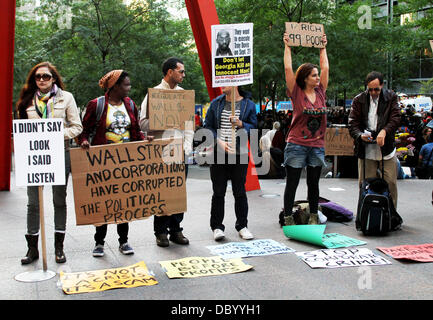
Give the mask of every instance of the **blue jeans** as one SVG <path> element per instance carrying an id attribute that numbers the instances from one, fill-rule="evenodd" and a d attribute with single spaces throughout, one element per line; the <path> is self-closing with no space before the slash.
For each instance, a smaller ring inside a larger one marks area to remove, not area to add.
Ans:
<path id="1" fill-rule="evenodd" d="M 326 166 L 325 157 L 325 152 L 324 148 L 314 147 L 309 147 L 288 142 L 286 145 L 284 152 L 284 166 L 289 166 L 293 168 L 302 168 L 307 166 L 314 167 L 322 166 Z"/>

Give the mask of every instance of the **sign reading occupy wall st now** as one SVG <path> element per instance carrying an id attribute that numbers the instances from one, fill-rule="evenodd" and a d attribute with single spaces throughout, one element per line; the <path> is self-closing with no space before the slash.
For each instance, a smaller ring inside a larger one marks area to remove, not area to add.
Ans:
<path id="1" fill-rule="evenodd" d="M 178 129 L 180 130 L 194 129 L 195 97 L 195 90 L 168 90 L 149 88 L 148 92 L 149 112 L 149 130 L 155 130 Z"/>
<path id="2" fill-rule="evenodd" d="M 29 119 L 25 120 L 13 120 L 14 147 L 14 152 L 16 179 L 16 186 L 65 185 L 65 180 L 64 136 L 62 119 Z"/>
<path id="3" fill-rule="evenodd" d="M 185 165 L 183 161 L 182 139 L 158 139 L 151 142 L 143 141 L 90 147 L 88 151 L 79 148 L 71 150 L 71 159 L 76 219 L 77 225 L 116 223 L 123 223 L 147 218 L 153 215 L 169 215 L 186 211 Z"/>

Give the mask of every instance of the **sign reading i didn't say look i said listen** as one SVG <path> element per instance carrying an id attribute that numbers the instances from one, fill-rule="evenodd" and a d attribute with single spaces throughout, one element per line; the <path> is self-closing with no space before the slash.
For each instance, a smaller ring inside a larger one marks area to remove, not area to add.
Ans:
<path id="1" fill-rule="evenodd" d="M 63 119 L 23 119 L 13 121 L 13 131 L 16 186 L 32 186 L 55 185 L 61 185 L 65 184 L 65 167 L 64 144 Z"/>

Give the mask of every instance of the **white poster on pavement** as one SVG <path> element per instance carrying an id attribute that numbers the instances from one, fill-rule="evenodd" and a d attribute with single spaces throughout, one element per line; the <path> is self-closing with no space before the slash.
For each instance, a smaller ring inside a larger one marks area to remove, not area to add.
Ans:
<path id="1" fill-rule="evenodd" d="M 25 120 L 13 120 L 15 170 L 16 186 L 22 186 L 65 185 L 65 179 L 64 137 L 63 128 L 63 119 L 29 119 Z"/>
<path id="2" fill-rule="evenodd" d="M 225 244 L 221 245 L 207 246 L 211 253 L 219 256 L 225 259 L 235 258 L 239 258 L 257 256 L 261 256 L 279 254 L 295 252 L 296 251 L 274 240 L 270 239 L 261 239 L 245 242 L 232 242 Z"/>
<path id="3" fill-rule="evenodd" d="M 299 257 L 312 268 L 331 268 L 354 267 L 367 266 L 388 265 L 392 263 L 384 258 L 373 253 L 370 249 L 364 248 L 351 248 L 347 249 L 328 249 L 304 252 L 296 252 L 296 255 Z"/>

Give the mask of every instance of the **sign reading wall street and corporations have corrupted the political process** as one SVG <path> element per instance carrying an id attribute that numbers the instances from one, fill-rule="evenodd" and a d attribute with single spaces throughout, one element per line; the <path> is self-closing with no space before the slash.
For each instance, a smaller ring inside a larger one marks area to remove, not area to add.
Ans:
<path id="1" fill-rule="evenodd" d="M 14 149 L 16 185 L 19 186 L 65 185 L 64 135 L 62 119 L 22 119 L 13 121 Z"/>
<path id="2" fill-rule="evenodd" d="M 186 211 L 186 197 L 185 166 L 183 159 L 182 139 L 159 139 L 151 142 L 143 141 L 89 147 L 89 150 L 71 149 L 71 159 L 76 219 L 77 225 L 117 223 L 121 223 L 148 218 L 153 215 L 167 215 Z"/>
<path id="3" fill-rule="evenodd" d="M 253 23 L 247 23 L 243 24 L 211 25 L 212 57 L 212 87 L 235 86 L 239 86 L 253 83 Z"/>

